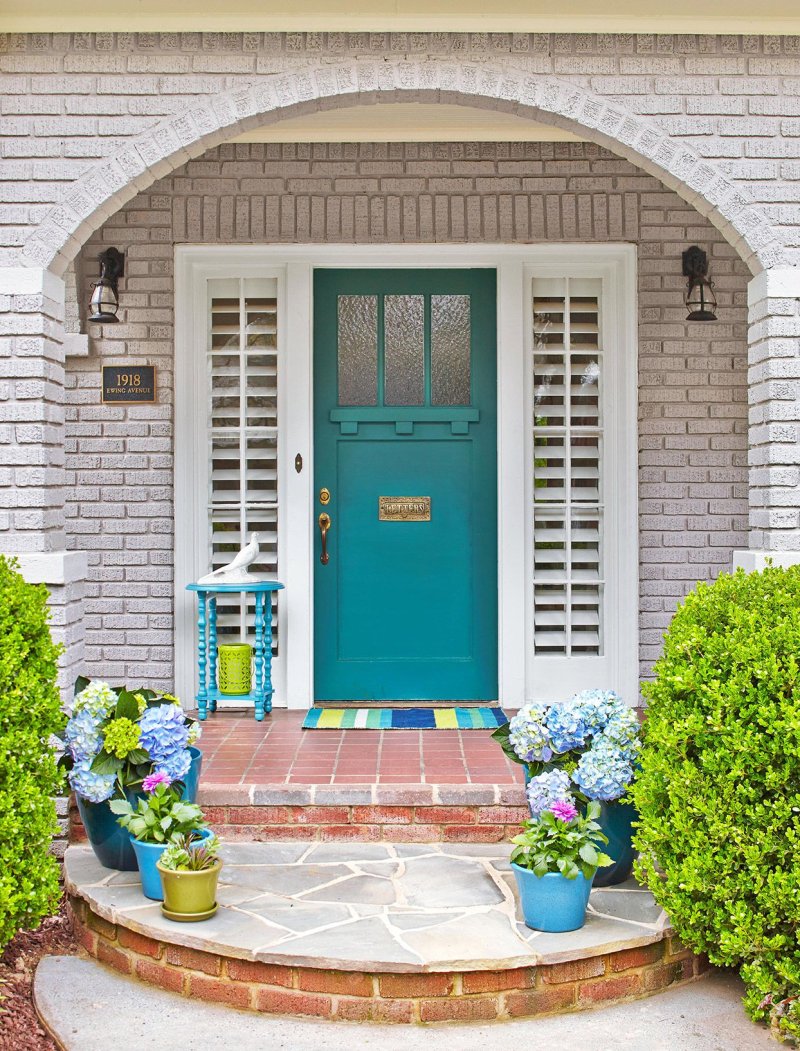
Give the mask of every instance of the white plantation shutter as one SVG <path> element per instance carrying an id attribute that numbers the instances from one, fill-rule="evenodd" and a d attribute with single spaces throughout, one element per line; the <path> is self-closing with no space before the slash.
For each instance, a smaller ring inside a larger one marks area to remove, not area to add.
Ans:
<path id="1" fill-rule="evenodd" d="M 208 453 L 210 462 L 208 505 L 208 565 L 213 570 L 229 562 L 253 532 L 259 533 L 260 555 L 251 571 L 271 579 L 278 576 L 277 523 L 278 519 L 277 318 L 277 291 L 275 279 L 216 279 L 208 281 Z M 234 641 L 244 637 L 242 617 L 246 615 L 250 641 L 253 637 L 254 611 L 252 600 L 245 611 L 245 598 L 219 595 L 217 601 L 219 639 Z M 273 607 L 273 653 L 278 653 L 277 618 Z"/>
<path id="2" fill-rule="evenodd" d="M 533 318 L 532 447 L 532 648 L 536 695 L 560 696 L 582 684 L 575 670 L 578 659 L 604 657 L 606 625 L 605 609 L 604 502 L 604 348 L 601 342 L 601 280 L 585 278 L 535 278 L 532 283 Z M 594 685 L 589 669 L 585 686 Z"/>

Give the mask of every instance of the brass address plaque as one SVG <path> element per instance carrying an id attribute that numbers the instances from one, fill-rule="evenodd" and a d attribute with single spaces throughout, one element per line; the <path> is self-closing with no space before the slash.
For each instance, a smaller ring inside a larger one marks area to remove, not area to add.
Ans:
<path id="1" fill-rule="evenodd" d="M 379 496 L 379 521 L 421 522 L 431 520 L 431 498 L 426 496 L 419 497 L 395 496 Z"/>

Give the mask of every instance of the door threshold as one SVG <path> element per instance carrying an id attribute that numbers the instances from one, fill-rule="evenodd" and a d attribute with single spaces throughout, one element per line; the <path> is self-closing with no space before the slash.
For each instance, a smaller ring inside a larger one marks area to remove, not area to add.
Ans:
<path id="1" fill-rule="evenodd" d="M 319 709 L 336 709 L 345 707 L 373 708 L 377 709 L 386 708 L 422 708 L 427 709 L 444 708 L 495 707 L 499 706 L 499 701 L 451 700 L 439 700 L 435 701 L 425 700 L 409 700 L 363 701 L 343 700 L 341 701 L 315 701 L 313 707 Z"/>

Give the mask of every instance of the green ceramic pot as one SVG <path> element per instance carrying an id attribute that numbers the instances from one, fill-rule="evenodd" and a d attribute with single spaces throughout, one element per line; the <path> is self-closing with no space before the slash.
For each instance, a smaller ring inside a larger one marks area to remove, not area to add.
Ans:
<path id="1" fill-rule="evenodd" d="M 213 867 L 202 871 L 189 871 L 165 869 L 158 860 L 156 867 L 161 877 L 164 895 L 162 910 L 168 918 L 185 922 L 191 922 L 206 919 L 213 915 L 217 908 L 216 897 L 218 880 L 223 861 L 217 859 Z"/>
<path id="2" fill-rule="evenodd" d="M 252 679 L 252 647 L 246 643 L 236 643 L 234 644 L 221 644 L 218 648 L 219 661 L 218 682 L 220 692 L 227 695 L 238 695 L 247 694 L 251 691 Z"/>

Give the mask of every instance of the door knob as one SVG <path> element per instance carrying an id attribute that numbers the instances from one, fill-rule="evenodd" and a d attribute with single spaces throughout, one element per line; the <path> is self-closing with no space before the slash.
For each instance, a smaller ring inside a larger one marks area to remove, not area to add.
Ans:
<path id="1" fill-rule="evenodd" d="M 319 516 L 318 521 L 321 537 L 321 553 L 320 560 L 323 565 L 329 564 L 329 555 L 327 549 L 327 535 L 331 525 L 331 519 L 329 515 L 323 512 Z"/>

